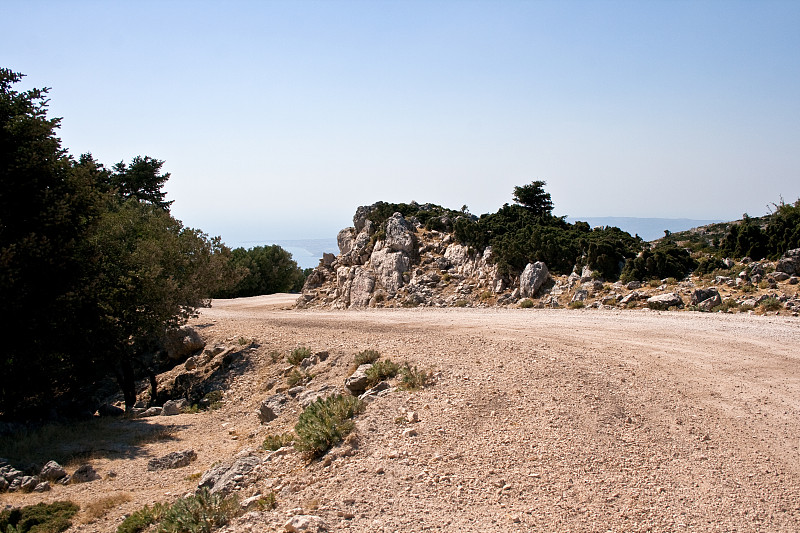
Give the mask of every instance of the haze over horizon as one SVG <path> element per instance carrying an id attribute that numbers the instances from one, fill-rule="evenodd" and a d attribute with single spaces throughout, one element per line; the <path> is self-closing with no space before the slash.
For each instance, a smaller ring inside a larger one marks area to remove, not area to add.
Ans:
<path id="1" fill-rule="evenodd" d="M 556 215 L 727 220 L 766 214 L 769 204 L 800 197 L 800 3 L 784 1 L 631 2 L 627 1 L 540 2 L 364 1 L 112 2 L 6 1 L 0 4 L 0 17 L 9 22 L 0 36 L 1 65 L 27 75 L 22 88 L 51 87 L 50 115 L 63 117 L 60 137 L 73 157 L 89 151 L 107 166 L 145 154 L 165 161 L 164 170 L 173 174 L 167 186 L 175 217 L 227 242 L 329 238 L 350 223 L 355 207 L 379 201 L 435 203 L 457 209 L 466 204 L 473 214 L 493 212 L 511 199 L 513 187 L 541 178 L 552 195 Z"/>

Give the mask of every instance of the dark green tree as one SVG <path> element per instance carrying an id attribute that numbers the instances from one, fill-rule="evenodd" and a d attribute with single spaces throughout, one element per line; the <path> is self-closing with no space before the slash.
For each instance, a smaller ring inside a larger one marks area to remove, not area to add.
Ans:
<path id="1" fill-rule="evenodd" d="M 129 167 L 122 161 L 113 166 L 113 172 L 110 176 L 110 185 L 117 189 L 117 194 L 124 199 L 135 199 L 153 204 L 166 211 L 173 202 L 165 201 L 166 193 L 161 189 L 170 177 L 170 173 L 162 173 L 163 161 L 148 157 L 137 156 L 133 158 Z"/>
<path id="2" fill-rule="evenodd" d="M 537 216 L 551 216 L 554 207 L 551 199 L 551 195 L 544 190 L 545 182 L 540 180 L 536 180 L 527 185 L 515 187 L 513 197 L 515 201 L 530 210 Z"/>
<path id="3" fill-rule="evenodd" d="M 306 277 L 303 271 L 292 258 L 291 254 L 276 244 L 269 246 L 260 246 L 249 249 L 239 248 L 234 249 L 231 254 L 232 269 L 242 272 L 246 272 L 239 283 L 232 289 L 218 293 L 218 297 L 244 297 L 283 292 L 295 292 L 301 289 Z"/>

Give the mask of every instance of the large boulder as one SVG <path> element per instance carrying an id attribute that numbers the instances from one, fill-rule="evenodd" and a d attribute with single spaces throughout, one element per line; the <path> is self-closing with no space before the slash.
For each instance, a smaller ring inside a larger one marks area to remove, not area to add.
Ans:
<path id="1" fill-rule="evenodd" d="M 372 367 L 372 364 L 361 364 L 352 375 L 345 380 L 345 387 L 354 395 L 359 395 L 365 391 L 368 383 L 368 379 L 366 373 L 367 370 Z"/>
<path id="2" fill-rule="evenodd" d="M 51 461 L 47 462 L 41 470 L 39 476 L 41 480 L 46 481 L 56 481 L 67 476 L 67 472 L 60 464 L 55 461 Z"/>
<path id="3" fill-rule="evenodd" d="M 789 250 L 784 255 L 777 263 L 775 270 L 778 272 L 782 272 L 790 275 L 800 273 L 800 248 L 797 249 Z"/>
<path id="4" fill-rule="evenodd" d="M 281 394 L 275 394 L 265 400 L 258 409 L 257 414 L 262 424 L 270 422 L 278 417 L 281 413 L 285 405 L 289 400 L 288 396 Z"/>
<path id="5" fill-rule="evenodd" d="M 416 248 L 412 232 L 410 226 L 401 213 L 395 213 L 386 221 L 385 240 L 385 247 L 394 252 L 404 252 L 407 254 L 411 254 L 415 252 Z"/>
<path id="6" fill-rule="evenodd" d="M 168 356 L 172 360 L 182 360 L 199 351 L 205 347 L 205 343 L 195 329 L 189 326 L 185 326 L 175 330 L 170 331 L 167 335 L 165 346 Z"/>
<path id="7" fill-rule="evenodd" d="M 676 293 L 667 293 L 654 296 L 647 299 L 647 304 L 649 308 L 659 310 L 666 310 L 672 307 L 683 307 L 684 303 L 680 296 Z"/>
<path id="8" fill-rule="evenodd" d="M 245 456 L 237 458 L 231 462 L 227 462 L 217 466 L 207 471 L 201 479 L 198 485 L 198 490 L 206 488 L 213 494 L 218 493 L 226 495 L 241 487 L 254 481 L 254 471 L 261 463 L 260 457 L 253 455 L 245 455 Z"/>
<path id="9" fill-rule="evenodd" d="M 170 469 L 174 469 L 186 466 L 196 459 L 197 456 L 195 450 L 186 450 L 173 452 L 159 458 L 153 458 L 148 463 L 148 470 L 153 471 Z"/>
<path id="10" fill-rule="evenodd" d="M 714 286 L 709 288 L 700 288 L 693 291 L 690 301 L 690 305 L 698 305 L 702 302 L 711 298 L 719 297 L 719 292 Z"/>
<path id="11" fill-rule="evenodd" d="M 527 264 L 520 277 L 520 294 L 524 297 L 532 297 L 537 293 L 543 284 L 549 277 L 549 272 L 545 263 L 541 261 Z"/>
<path id="12" fill-rule="evenodd" d="M 84 464 L 79 467 L 71 476 L 71 483 L 83 483 L 101 479 L 99 475 L 90 464 Z"/>

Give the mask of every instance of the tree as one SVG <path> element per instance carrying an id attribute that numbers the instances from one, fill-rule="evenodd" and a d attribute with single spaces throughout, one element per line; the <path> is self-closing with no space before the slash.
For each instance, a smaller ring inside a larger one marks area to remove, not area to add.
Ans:
<path id="1" fill-rule="evenodd" d="M 527 185 L 514 187 L 514 192 L 513 197 L 516 202 L 524 206 L 531 211 L 537 216 L 552 216 L 553 205 L 550 194 L 544 191 L 545 182 L 540 180 L 536 180 Z"/>
<path id="2" fill-rule="evenodd" d="M 117 163 L 113 168 L 114 173 L 110 175 L 110 185 L 116 189 L 118 194 L 124 199 L 135 199 L 153 204 L 162 209 L 168 210 L 173 201 L 164 201 L 166 194 L 162 188 L 169 178 L 171 173 L 160 173 L 164 162 L 153 158 L 137 156 L 131 162 L 130 166 L 126 166 L 124 162 Z"/>
<path id="3" fill-rule="evenodd" d="M 106 376 L 116 376 L 130 408 L 135 400 L 134 379 L 153 370 L 147 364 L 167 330 L 181 325 L 207 302 L 210 294 L 237 280 L 229 275 L 229 252 L 219 240 L 185 227 L 168 213 L 169 205 L 161 188 L 170 174 L 160 171 L 164 162 L 147 157 L 135 157 L 129 167 L 121 163 L 110 172 L 87 153 L 75 161 L 63 150 L 56 132 L 60 120 L 47 117 L 46 89 L 17 92 L 13 88 L 23 75 L 0 68 L 0 233 L 0 321 L 7 332 L 0 358 L 0 416 L 28 416 L 71 404 L 80 409 L 90 408 L 84 392 Z"/>
<path id="4" fill-rule="evenodd" d="M 232 269 L 245 273 L 239 282 L 234 288 L 222 292 L 217 296 L 224 297 L 244 297 L 283 292 L 299 291 L 302 287 L 305 277 L 303 271 L 292 258 L 291 254 L 276 244 L 269 246 L 260 246 L 249 249 L 237 248 L 232 251 L 231 256 Z"/>

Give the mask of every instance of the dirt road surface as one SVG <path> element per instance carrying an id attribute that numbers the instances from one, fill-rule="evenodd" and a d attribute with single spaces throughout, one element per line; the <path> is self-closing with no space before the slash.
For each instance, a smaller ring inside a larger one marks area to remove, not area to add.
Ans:
<path id="1" fill-rule="evenodd" d="M 225 530 L 252 532 L 283 531 L 288 517 L 300 513 L 319 515 L 330 531 L 370 532 L 381 531 L 800 531 L 800 320 L 793 318 L 683 312 L 507 309 L 391 309 L 348 311 L 302 311 L 291 309 L 292 295 L 214 301 L 193 323 L 210 343 L 254 340 L 247 371 L 235 377 L 221 410 L 137 420 L 137 424 L 172 425 L 175 438 L 147 443 L 134 453 L 105 455 L 92 462 L 105 479 L 82 485 L 58 486 L 44 495 L 6 495 L 13 505 L 71 498 L 83 504 L 122 491 L 130 500 L 98 520 L 86 519 L 71 531 L 114 531 L 123 516 L 147 503 L 169 500 L 194 489 L 198 475 L 214 463 L 260 445 L 266 435 L 292 430 L 300 406 L 263 426 L 253 413 L 261 401 L 285 384 L 285 362 L 273 362 L 271 352 L 286 353 L 297 345 L 331 353 L 327 360 L 312 367 L 311 389 L 329 384 L 341 387 L 357 351 L 375 348 L 384 357 L 435 371 L 435 384 L 417 392 L 394 391 L 370 403 L 356 421 L 355 439 L 310 463 L 295 453 L 266 462 L 262 478 L 239 496 L 275 491 L 279 503 L 275 510 L 245 514 Z M 199 459 L 189 467 L 155 473 L 146 472 L 147 459 L 185 448 L 195 449 Z"/>
<path id="2" fill-rule="evenodd" d="M 797 319 L 683 312 L 562 310 L 433 309 L 314 312 L 276 310 L 270 298 L 217 302 L 200 319 L 215 321 L 215 329 L 247 333 L 277 345 L 304 344 L 314 349 L 349 354 L 372 347 L 395 361 L 407 360 L 438 372 L 437 384 L 418 393 L 396 393 L 372 404 L 358 422 L 359 448 L 355 455 L 325 467 L 318 463 L 308 466 L 293 496 L 296 504 L 318 501 L 334 531 L 530 531 L 800 531 L 800 323 Z M 418 423 L 397 423 L 403 409 L 418 412 Z M 417 436 L 403 437 L 403 431 L 413 425 Z"/>

